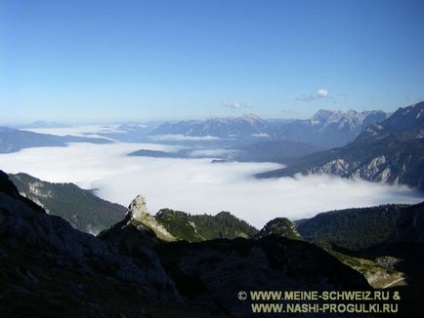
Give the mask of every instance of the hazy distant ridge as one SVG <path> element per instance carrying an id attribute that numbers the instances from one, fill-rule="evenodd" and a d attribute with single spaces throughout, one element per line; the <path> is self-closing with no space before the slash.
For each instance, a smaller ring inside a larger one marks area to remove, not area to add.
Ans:
<path id="1" fill-rule="evenodd" d="M 0 127 L 0 153 L 9 153 L 18 151 L 22 149 L 36 147 L 63 147 L 67 145 L 67 143 L 74 142 L 86 142 L 98 144 L 104 144 L 112 142 L 104 138 L 99 138 L 70 136 L 59 136 L 48 134 L 43 134 L 37 133 L 5 127 Z"/>
<path id="2" fill-rule="evenodd" d="M 389 115 L 382 111 L 369 111 L 359 112 L 352 110 L 346 112 L 326 110 L 319 110 L 312 118 L 304 120 L 267 120 L 263 119 L 258 116 L 251 114 L 240 117 L 218 118 L 211 118 L 203 121 L 199 120 L 181 121 L 174 123 L 168 122 L 161 125 L 152 131 L 150 135 L 177 135 L 202 137 L 211 136 L 226 139 L 257 140 L 287 140 L 309 144 L 323 148 L 329 148 L 344 145 L 355 139 L 368 125 L 385 120 Z"/>
<path id="3" fill-rule="evenodd" d="M 273 177 L 290 176 L 297 173 L 310 174 L 333 174 L 348 178 L 360 178 L 371 181 L 395 184 L 404 184 L 422 189 L 424 189 L 424 101 L 414 105 L 399 109 L 385 121 L 371 125 L 353 142 L 343 147 L 309 155 L 295 161 L 290 162 L 288 168 L 260 174 L 259 177 Z"/>

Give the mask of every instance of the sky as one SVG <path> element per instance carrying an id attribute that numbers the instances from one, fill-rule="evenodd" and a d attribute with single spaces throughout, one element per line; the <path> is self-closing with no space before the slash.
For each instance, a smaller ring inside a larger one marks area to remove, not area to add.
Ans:
<path id="1" fill-rule="evenodd" d="M 154 0 L 0 0 L 0 125 L 46 120 L 62 122 L 100 122 L 184 119 L 199 119 L 215 116 L 235 116 L 252 112 L 264 118 L 307 118 L 319 109 L 360 110 L 379 109 L 390 111 L 424 100 L 424 0 Z"/>
<path id="2" fill-rule="evenodd" d="M 267 222 L 277 217 L 286 217 L 292 220 L 312 217 L 320 212 L 353 207 L 366 207 L 389 203 L 418 203 L 423 201 L 423 194 L 409 187 L 396 185 L 392 186 L 360 180 L 350 180 L 327 175 L 298 176 L 294 178 L 256 179 L 253 174 L 280 168 L 281 165 L 273 163 L 241 163 L 211 164 L 211 159 L 182 159 L 127 156 L 127 154 L 140 149 L 158 150 L 171 152 L 176 150 L 175 146 L 154 144 L 133 144 L 117 143 L 102 145 L 78 143 L 63 147 L 28 148 L 19 152 L 0 155 L 0 167 L 8 173 L 25 172 L 42 180 L 53 182 L 72 182 L 85 189 L 97 189 L 96 194 L 104 199 L 126 206 L 138 195 L 146 197 L 149 213 L 154 214 L 164 207 L 193 214 L 209 214 L 214 215 L 222 211 L 227 211 L 261 229 Z"/>

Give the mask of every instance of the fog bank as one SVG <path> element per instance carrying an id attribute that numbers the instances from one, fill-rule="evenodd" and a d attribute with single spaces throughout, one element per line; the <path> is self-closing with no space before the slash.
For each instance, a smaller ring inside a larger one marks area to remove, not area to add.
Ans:
<path id="1" fill-rule="evenodd" d="M 210 213 L 215 214 L 221 211 L 228 211 L 259 228 L 274 217 L 287 217 L 293 220 L 313 216 L 319 212 L 352 207 L 362 207 L 390 203 L 416 203 L 423 200 L 422 195 L 405 186 L 391 186 L 361 181 L 354 181 L 331 176 L 299 176 L 295 178 L 265 179 L 256 179 L 251 175 L 282 167 L 272 163 L 237 163 L 211 164 L 211 159 L 186 159 L 135 157 L 125 155 L 140 149 L 175 151 L 175 147 L 155 144 L 130 144 L 120 143 L 101 145 L 78 143 L 67 147 L 26 149 L 20 152 L 0 155 L 0 169 L 10 173 L 24 172 L 46 181 L 55 182 L 72 182 L 85 189 L 97 189 L 97 194 L 104 199 L 127 206 L 136 195 L 141 194 L 146 197 L 149 210 L 153 214 L 165 207 L 194 214 Z"/>

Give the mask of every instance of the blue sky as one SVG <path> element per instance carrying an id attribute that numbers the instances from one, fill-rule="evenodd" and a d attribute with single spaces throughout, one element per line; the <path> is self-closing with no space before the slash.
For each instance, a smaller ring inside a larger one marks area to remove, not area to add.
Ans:
<path id="1" fill-rule="evenodd" d="M 139 0 L 0 0 L 0 107 L 2 124 L 42 120 L 92 122 L 130 120 L 134 121 L 203 118 L 214 116 L 233 116 L 251 112 L 266 118 L 308 117 L 321 108 L 348 110 L 381 109 L 391 111 L 424 99 L 424 1 L 418 0 L 165 0 L 146 1 Z"/>

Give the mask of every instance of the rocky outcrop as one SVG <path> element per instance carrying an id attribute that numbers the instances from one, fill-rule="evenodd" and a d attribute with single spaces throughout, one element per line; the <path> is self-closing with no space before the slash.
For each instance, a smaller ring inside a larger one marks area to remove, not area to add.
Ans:
<path id="1" fill-rule="evenodd" d="M 125 219 L 129 219 L 128 223 L 135 225 L 135 226 L 140 225 L 144 226 L 154 232 L 157 237 L 165 241 L 175 241 L 176 239 L 173 235 L 169 233 L 165 227 L 161 224 L 148 212 L 146 200 L 143 196 L 139 195 L 131 202 Z"/>
<path id="2" fill-rule="evenodd" d="M 281 217 L 282 218 L 276 218 L 270 221 L 265 225 L 263 229 L 258 232 L 255 236 L 255 238 L 260 238 L 265 237 L 271 235 L 276 235 L 287 238 L 297 240 L 301 240 L 302 236 L 298 233 L 292 222 L 289 219 Z"/>
<path id="3" fill-rule="evenodd" d="M 140 195 L 138 195 L 131 203 L 128 208 L 128 212 L 127 213 L 131 215 L 131 218 L 137 220 L 141 220 L 148 214 L 147 205 L 144 197 Z"/>
<path id="4" fill-rule="evenodd" d="M 148 212 L 145 198 L 139 194 L 131 203 L 128 208 L 124 219 L 107 230 L 101 232 L 98 236 L 101 240 L 109 241 L 115 245 L 119 242 L 124 242 L 127 247 L 131 246 L 130 242 L 137 242 L 142 241 L 143 245 L 154 246 L 160 241 L 174 241 L 177 239 L 171 234 Z"/>

